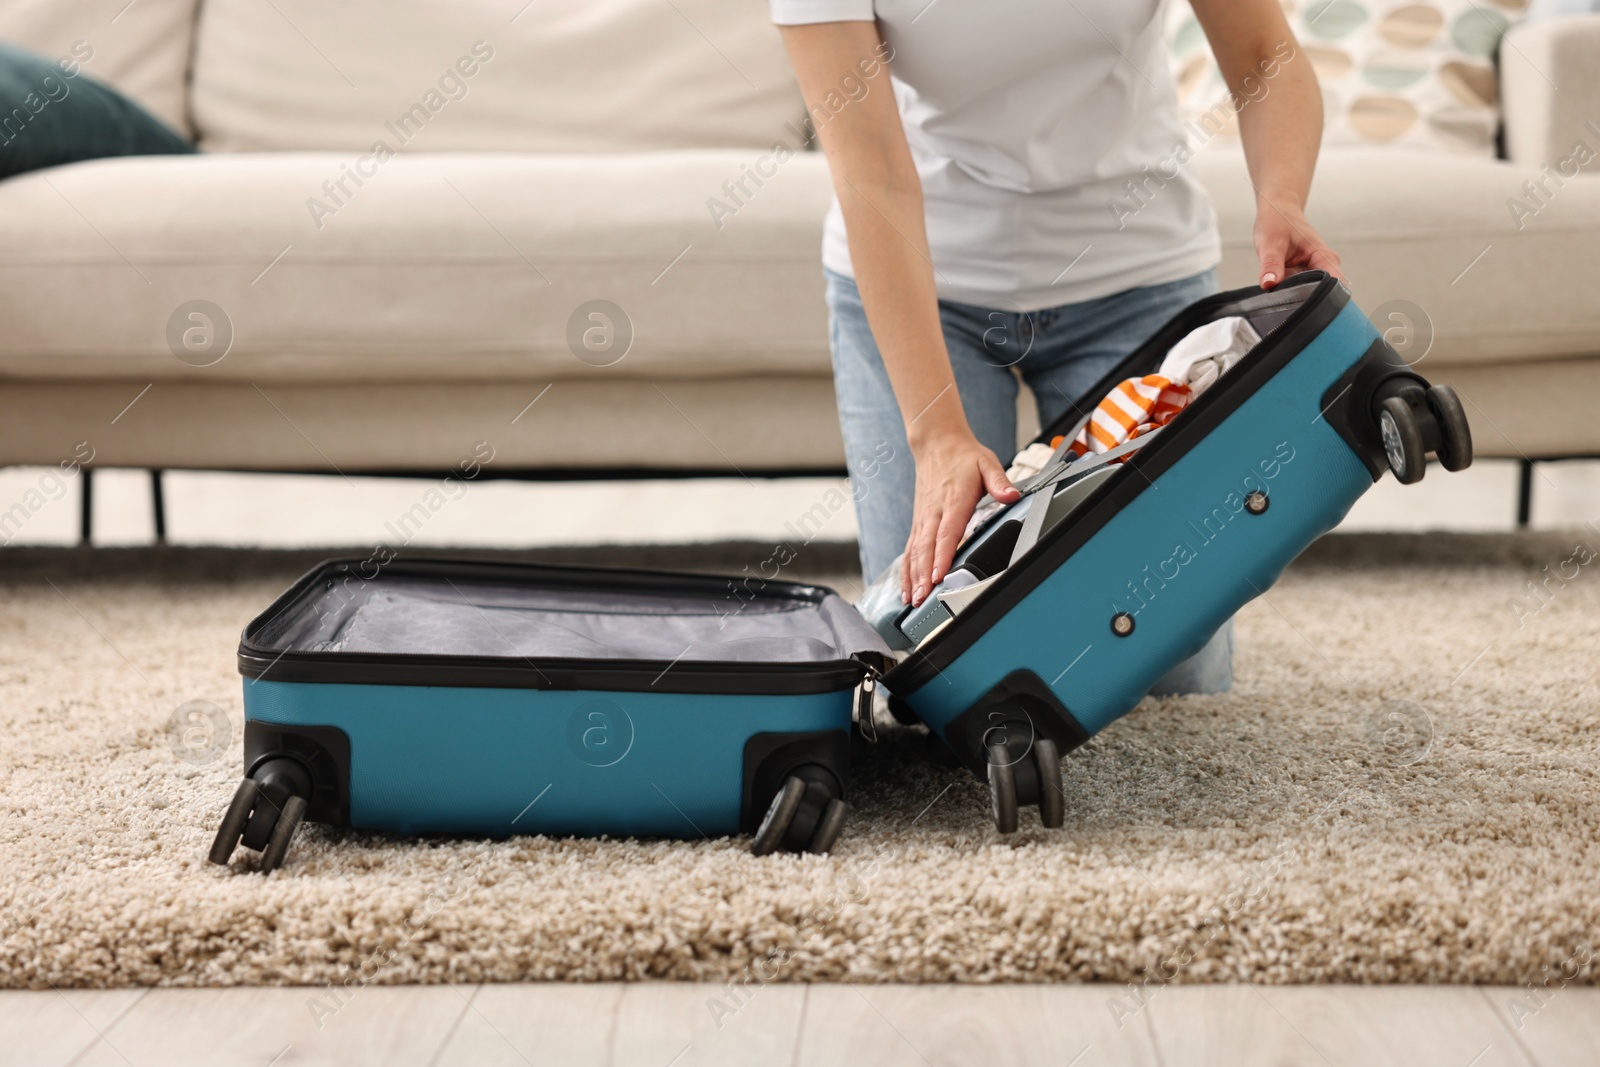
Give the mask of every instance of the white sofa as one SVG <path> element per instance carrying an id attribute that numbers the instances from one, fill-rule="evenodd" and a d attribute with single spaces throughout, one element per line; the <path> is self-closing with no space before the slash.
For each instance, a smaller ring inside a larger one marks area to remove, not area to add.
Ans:
<path id="1" fill-rule="evenodd" d="M 0 0 L 0 37 L 54 56 L 85 40 L 95 51 L 83 70 L 120 87 L 201 141 L 201 156 L 101 160 L 0 181 L 0 464 L 60 463 L 88 442 L 99 466 L 349 471 L 442 471 L 489 441 L 498 473 L 789 472 L 843 467 L 832 394 L 818 249 L 829 184 L 821 154 L 797 149 L 803 108 L 762 0 L 592 0 L 585 4 L 209 0 Z M 1466 395 L 1480 456 L 1600 455 L 1600 295 L 1600 178 L 1564 178 L 1519 219 L 1510 205 L 1581 140 L 1600 152 L 1600 17 L 1519 27 L 1508 41 L 1504 83 L 1510 162 L 1375 149 L 1326 151 L 1309 208 L 1365 308 L 1421 308 L 1434 336 L 1422 369 Z M 1208 147 L 1193 164 L 1213 194 L 1222 228 L 1226 285 L 1253 282 L 1250 189 L 1235 151 Z M 596 299 L 623 309 L 608 350 L 589 352 L 570 337 L 605 343 L 608 321 L 573 314 Z M 222 309 L 224 322 L 188 318 L 187 304 L 200 299 Z"/>

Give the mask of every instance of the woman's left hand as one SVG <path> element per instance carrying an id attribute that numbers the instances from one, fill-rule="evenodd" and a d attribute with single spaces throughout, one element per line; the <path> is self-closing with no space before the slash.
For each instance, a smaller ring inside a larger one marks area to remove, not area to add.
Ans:
<path id="1" fill-rule="evenodd" d="M 1304 270 L 1321 269 L 1342 280 L 1340 258 L 1323 240 L 1298 207 L 1262 200 L 1258 205 L 1254 235 L 1254 241 L 1260 267 L 1260 286 L 1264 289 L 1272 289 L 1287 277 Z"/>

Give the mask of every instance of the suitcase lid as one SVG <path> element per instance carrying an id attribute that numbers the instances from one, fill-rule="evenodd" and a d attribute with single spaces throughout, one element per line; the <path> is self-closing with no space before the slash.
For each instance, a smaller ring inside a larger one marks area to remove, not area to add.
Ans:
<path id="1" fill-rule="evenodd" d="M 640 570 L 440 559 L 330 559 L 313 568 L 245 628 L 238 650 L 239 671 L 249 679 L 292 682 L 794 695 L 853 688 L 868 668 L 855 654 L 888 652 L 880 637 L 842 598 L 828 588 L 750 577 L 732 578 Z"/>
<path id="2" fill-rule="evenodd" d="M 933 679 L 1055 571 L 1111 519 L 1260 388 L 1331 323 L 1349 302 L 1349 290 L 1337 279 L 1321 270 L 1298 273 L 1268 292 L 1252 286 L 1207 297 L 1182 310 L 1088 390 L 1089 397 L 1103 397 L 1126 378 L 1155 372 L 1167 351 L 1193 329 L 1230 314 L 1248 316 L 1262 338 L 1219 383 L 1197 397 L 1164 427 L 1159 435 L 1122 464 L 1123 475 L 1104 479 L 1068 517 L 1041 533 L 1036 543 L 985 587 L 963 611 L 933 633 L 883 677 L 885 687 L 900 695 L 909 695 Z M 1091 410 L 1069 412 L 1041 432 L 1035 442 L 1048 442 L 1056 435 L 1074 433 Z M 1008 511 L 991 518 L 990 524 L 1004 521 Z"/>

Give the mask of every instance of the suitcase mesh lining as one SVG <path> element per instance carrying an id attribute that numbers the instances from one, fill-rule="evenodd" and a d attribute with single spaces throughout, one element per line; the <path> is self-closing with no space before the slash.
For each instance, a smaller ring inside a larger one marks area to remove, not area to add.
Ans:
<path id="1" fill-rule="evenodd" d="M 434 579 L 385 577 L 374 581 L 330 585 L 297 605 L 261 637 L 273 651 L 437 655 L 531 659 L 554 658 L 795 663 L 839 660 L 864 650 L 887 651 L 880 638 L 843 599 L 831 593 L 819 602 L 782 596 L 735 595 L 731 587 L 724 595 L 663 594 L 599 589 L 544 588 Z"/>

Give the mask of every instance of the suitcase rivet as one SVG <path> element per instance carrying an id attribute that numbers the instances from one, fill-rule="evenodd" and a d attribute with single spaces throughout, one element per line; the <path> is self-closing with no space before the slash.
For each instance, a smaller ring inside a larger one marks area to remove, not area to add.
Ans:
<path id="1" fill-rule="evenodd" d="M 1120 637 L 1125 637 L 1131 635 L 1135 627 L 1135 622 L 1133 616 L 1126 612 L 1118 612 L 1111 618 L 1111 629 L 1114 634 Z"/>
<path id="2" fill-rule="evenodd" d="M 1245 499 L 1246 510 L 1253 515 L 1261 515 L 1267 511 L 1269 504 L 1269 498 L 1264 492 L 1257 490 L 1249 493 Z"/>

